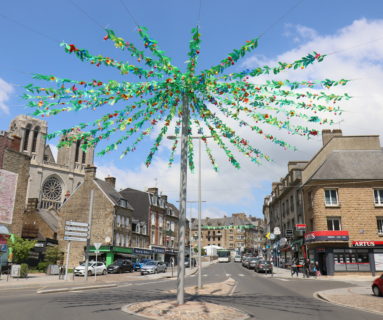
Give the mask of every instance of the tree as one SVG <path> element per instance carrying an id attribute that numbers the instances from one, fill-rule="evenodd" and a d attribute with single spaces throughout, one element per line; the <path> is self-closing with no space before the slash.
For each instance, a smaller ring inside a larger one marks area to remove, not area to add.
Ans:
<path id="1" fill-rule="evenodd" d="M 58 246 L 52 246 L 46 248 L 44 260 L 50 264 L 56 264 L 58 261 L 61 262 L 63 261 L 64 254 L 63 252 L 59 250 Z"/>
<path id="2" fill-rule="evenodd" d="M 201 255 L 204 256 L 206 255 L 206 249 L 205 248 L 201 248 Z M 197 247 L 193 247 L 195 248 L 193 249 L 195 253 L 198 253 L 198 246 L 195 246 Z"/>
<path id="3" fill-rule="evenodd" d="M 12 257 L 12 262 L 18 264 L 22 263 L 26 261 L 29 255 L 30 250 L 34 247 L 37 241 L 35 241 L 27 240 L 15 235 L 15 236 L 8 239 L 8 245 L 10 249 L 13 259 Z"/>

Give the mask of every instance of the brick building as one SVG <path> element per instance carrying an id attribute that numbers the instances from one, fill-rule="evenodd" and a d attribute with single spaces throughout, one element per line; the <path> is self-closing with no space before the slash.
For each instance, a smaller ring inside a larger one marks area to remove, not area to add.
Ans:
<path id="1" fill-rule="evenodd" d="M 298 201 L 294 201 L 303 213 L 303 221 L 306 226 L 303 255 L 313 261 L 318 261 L 321 273 L 331 275 L 341 272 L 370 272 L 383 271 L 383 170 L 381 164 L 383 160 L 383 152 L 380 145 L 379 136 L 343 136 L 340 130 L 324 130 L 322 137 L 323 141 L 323 146 L 301 171 L 300 180 L 297 190 Z M 282 192 L 273 192 L 267 203 L 266 210 L 270 216 L 277 215 L 281 216 L 280 203 L 283 199 L 283 190 L 287 185 L 281 188 Z M 278 253 L 283 254 L 283 247 L 292 248 L 294 239 L 287 239 L 283 245 L 280 240 L 273 243 L 278 249 Z M 270 221 L 275 221 L 275 225 L 284 230 L 284 221 L 276 217 L 271 217 Z"/>

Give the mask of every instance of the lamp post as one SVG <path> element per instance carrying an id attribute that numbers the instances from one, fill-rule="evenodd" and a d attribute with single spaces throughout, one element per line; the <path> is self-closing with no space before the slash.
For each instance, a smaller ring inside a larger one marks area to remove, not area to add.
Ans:
<path id="1" fill-rule="evenodd" d="M 194 139 L 198 139 L 199 145 L 199 155 L 198 160 L 199 158 L 198 173 L 198 227 L 198 288 L 201 289 L 202 287 L 202 268 L 201 253 L 202 255 L 201 248 L 201 228 L 202 202 L 206 201 L 202 201 L 201 192 L 201 173 L 202 169 L 201 162 L 201 140 L 203 139 L 212 138 L 212 136 L 192 136 L 189 138 Z M 180 137 L 174 136 L 167 136 L 167 138 L 171 140 L 175 140 L 179 138 Z M 186 201 L 189 202 L 194 202 L 192 201 Z M 182 150 L 182 146 L 181 144 L 181 148 Z M 182 159 L 182 154 L 181 157 Z"/>

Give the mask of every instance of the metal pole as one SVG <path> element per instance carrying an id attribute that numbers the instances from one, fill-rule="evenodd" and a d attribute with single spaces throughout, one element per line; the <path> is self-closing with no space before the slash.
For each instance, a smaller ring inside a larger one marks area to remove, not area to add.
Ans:
<path id="1" fill-rule="evenodd" d="M 67 251 L 66 262 L 65 273 L 64 280 L 67 280 L 68 273 L 69 259 L 70 252 L 71 246 L 71 241 L 68 241 L 67 247 Z"/>
<path id="2" fill-rule="evenodd" d="M 188 99 L 185 93 L 183 94 L 182 117 L 182 124 L 181 147 L 180 179 L 180 200 L 179 233 L 179 243 L 177 283 L 177 303 L 180 305 L 184 304 L 184 287 L 185 265 L 185 227 L 186 213 L 187 181 L 187 156 L 188 152 L 187 147 L 187 140 L 189 128 L 189 116 Z"/>
<path id="3" fill-rule="evenodd" d="M 93 208 L 94 190 L 91 190 L 90 195 L 89 211 L 88 216 L 88 223 L 89 227 L 87 240 L 86 245 L 85 259 L 86 258 L 85 264 L 85 268 L 84 273 L 85 271 L 84 278 L 86 282 L 88 277 L 89 255 L 89 251 L 91 234 L 91 228 L 92 220 Z"/>
<path id="4" fill-rule="evenodd" d="M 201 252 L 201 208 L 202 204 L 201 197 L 201 149 L 201 138 L 199 138 L 199 161 L 198 182 L 198 288 L 201 289 L 202 287 L 202 271 Z"/>
<path id="5" fill-rule="evenodd" d="M 94 269 L 95 271 L 95 280 L 96 282 L 97 270 L 97 249 L 95 253 L 96 257 L 96 260 L 94 261 L 96 261 Z"/>
<path id="6" fill-rule="evenodd" d="M 191 206 L 189 211 L 190 215 L 189 230 L 189 267 L 191 270 L 192 266 L 192 243 L 191 245 L 192 241 L 191 241 L 192 239 L 192 229 L 191 227 L 192 221 L 191 221 L 192 219 Z"/>

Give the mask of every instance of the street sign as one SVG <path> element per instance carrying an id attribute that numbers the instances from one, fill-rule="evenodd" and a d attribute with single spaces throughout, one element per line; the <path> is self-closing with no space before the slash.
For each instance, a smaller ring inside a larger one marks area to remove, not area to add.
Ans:
<path id="1" fill-rule="evenodd" d="M 86 242 L 87 240 L 87 238 L 74 237 L 68 236 L 64 236 L 64 240 L 69 241 L 75 241 Z"/>
<path id="2" fill-rule="evenodd" d="M 296 224 L 295 227 L 297 231 L 305 231 L 306 229 L 306 224 Z"/>
<path id="3" fill-rule="evenodd" d="M 293 236 L 293 230 L 291 229 L 286 229 L 285 234 L 285 236 L 289 238 Z"/>
<path id="4" fill-rule="evenodd" d="M 269 236 L 270 241 L 271 240 L 275 240 L 276 237 L 275 234 L 271 233 Z"/>
<path id="5" fill-rule="evenodd" d="M 71 231 L 75 231 L 88 232 L 89 228 L 88 230 L 88 227 L 81 227 L 69 226 L 65 226 L 65 230 Z"/>
<path id="6" fill-rule="evenodd" d="M 85 239 L 88 235 L 88 233 L 87 232 L 83 233 L 85 232 L 79 232 L 65 231 L 65 236 L 74 236 L 85 237 Z"/>
<path id="7" fill-rule="evenodd" d="M 71 226 L 86 227 L 88 227 L 88 223 L 79 222 L 71 221 L 66 221 L 66 223 L 64 224 Z"/>
<path id="8" fill-rule="evenodd" d="M 273 231 L 274 234 L 276 235 L 280 235 L 281 233 L 280 228 L 279 227 L 275 227 Z"/>

